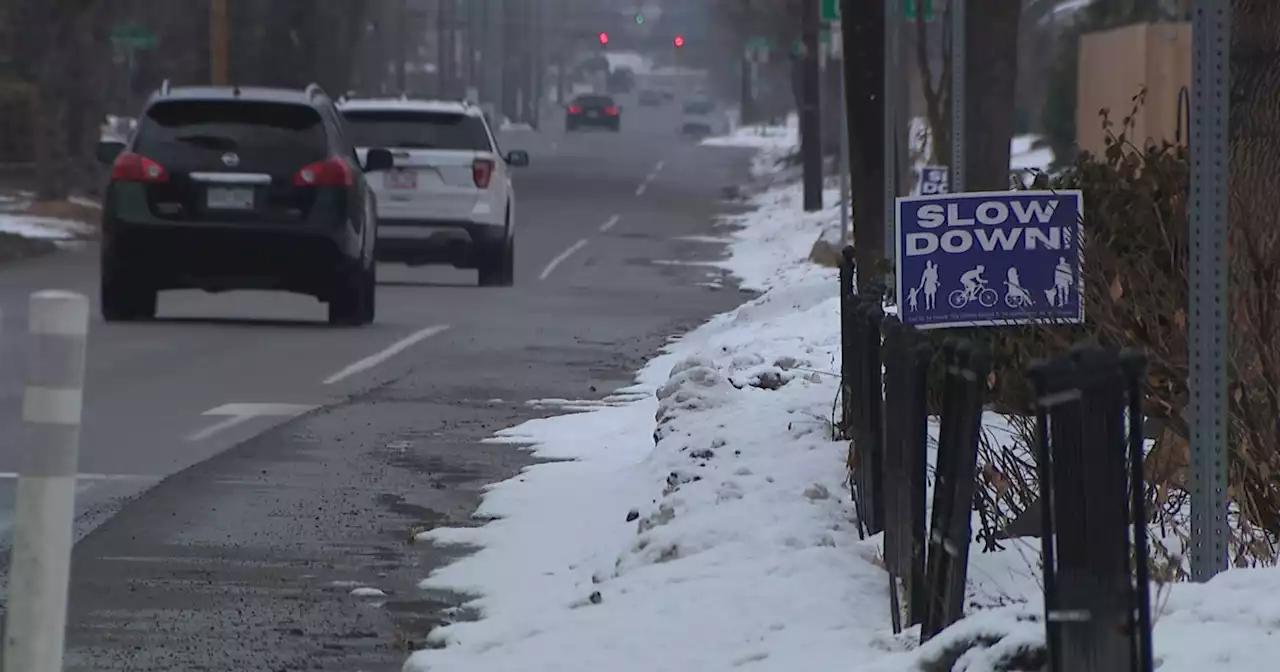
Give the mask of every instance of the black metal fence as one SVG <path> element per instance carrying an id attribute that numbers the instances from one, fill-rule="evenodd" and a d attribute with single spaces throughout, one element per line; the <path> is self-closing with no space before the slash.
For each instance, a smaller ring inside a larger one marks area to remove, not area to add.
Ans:
<path id="1" fill-rule="evenodd" d="M 949 337 L 936 349 L 924 333 L 884 313 L 880 288 L 859 296 L 855 291 L 852 248 L 845 248 L 841 270 L 841 432 L 850 442 L 850 479 L 861 535 L 883 534 L 884 564 L 889 577 L 894 632 L 919 623 L 922 642 L 963 618 L 983 413 L 987 400 L 991 355 L 972 341 Z M 1042 502 L 1042 555 L 1050 668 L 1056 672 L 1151 671 L 1151 655 L 1145 500 L 1142 477 L 1142 412 L 1144 362 L 1138 354 L 1080 346 L 1064 357 L 1035 365 L 1028 373 L 1037 394 L 1037 465 Z M 930 374 L 936 364 L 942 367 L 938 432 L 931 508 L 926 520 Z"/>

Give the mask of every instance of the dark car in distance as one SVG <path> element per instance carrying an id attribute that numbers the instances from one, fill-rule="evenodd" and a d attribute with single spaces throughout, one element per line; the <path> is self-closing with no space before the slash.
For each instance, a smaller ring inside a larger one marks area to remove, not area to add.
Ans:
<path id="1" fill-rule="evenodd" d="M 573 132 L 585 127 L 601 128 L 617 132 L 621 129 L 621 110 L 613 98 L 609 96 L 592 94 L 579 96 L 568 104 L 565 126 L 567 132 Z"/>
<path id="2" fill-rule="evenodd" d="M 638 98 L 639 104 L 644 107 L 661 107 L 666 100 L 661 92 L 653 89 L 645 89 L 640 91 Z"/>
<path id="3" fill-rule="evenodd" d="M 370 149 L 362 163 L 347 138 L 333 101 L 315 84 L 304 90 L 219 86 L 169 87 L 167 82 L 148 101 L 129 142 L 100 142 L 96 155 L 112 168 L 103 203 L 101 259 L 101 312 L 107 322 L 155 318 L 159 290 L 198 289 L 210 292 L 251 289 L 285 291 L 310 295 L 327 303 L 330 324 L 356 326 L 374 322 L 376 291 L 376 203 L 364 173 L 389 169 L 394 159 L 387 149 Z"/>

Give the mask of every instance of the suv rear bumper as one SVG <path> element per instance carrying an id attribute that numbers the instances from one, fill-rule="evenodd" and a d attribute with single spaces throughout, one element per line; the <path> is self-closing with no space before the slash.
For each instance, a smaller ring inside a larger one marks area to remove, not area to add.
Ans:
<path id="1" fill-rule="evenodd" d="M 378 227 L 377 259 L 383 261 L 412 265 L 447 264 L 459 268 L 476 268 L 484 256 L 502 248 L 507 236 L 506 226 L 465 220 L 407 219 L 393 219 L 381 218 Z"/>
<path id="2" fill-rule="evenodd" d="M 591 118 L 583 116 L 571 116 L 566 118 L 566 128 L 570 129 L 590 127 L 603 128 L 616 130 L 620 128 L 621 122 L 620 116 L 604 116 L 595 118 Z"/>
<path id="3" fill-rule="evenodd" d="M 279 290 L 312 295 L 323 299 L 342 281 L 344 272 L 361 266 L 360 238 L 343 229 L 328 231 L 303 223 L 292 225 L 193 223 L 147 223 L 106 220 L 103 227 L 102 251 L 105 270 L 125 274 L 156 290 L 179 289 L 198 289 L 217 291 L 250 289 Z"/>

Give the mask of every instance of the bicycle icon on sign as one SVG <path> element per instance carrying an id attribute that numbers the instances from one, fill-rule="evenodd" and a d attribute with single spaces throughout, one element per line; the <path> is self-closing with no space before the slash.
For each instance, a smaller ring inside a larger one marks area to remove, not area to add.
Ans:
<path id="1" fill-rule="evenodd" d="M 967 289 L 956 289 L 948 295 L 948 303 L 954 309 L 962 309 L 971 302 L 975 301 L 984 308 L 992 308 L 997 302 L 999 298 L 997 291 L 986 286 L 987 280 L 978 279 L 979 286 Z"/>

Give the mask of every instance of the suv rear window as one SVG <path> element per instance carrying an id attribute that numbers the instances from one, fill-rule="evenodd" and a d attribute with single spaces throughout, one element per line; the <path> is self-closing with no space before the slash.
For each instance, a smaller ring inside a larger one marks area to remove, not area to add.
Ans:
<path id="1" fill-rule="evenodd" d="M 684 104 L 684 113 L 695 115 L 706 115 L 711 113 L 714 109 L 714 104 L 708 101 L 691 101 Z"/>
<path id="2" fill-rule="evenodd" d="M 615 102 L 613 98 L 606 96 L 580 96 L 573 102 L 578 105 L 585 107 L 611 107 L 615 106 Z"/>
<path id="3" fill-rule="evenodd" d="M 244 101 L 188 101 L 159 102 L 150 108 L 141 122 L 137 134 L 136 151 L 148 156 L 181 146 L 224 152 L 246 149 L 268 150 L 300 155 L 300 159 L 321 158 L 329 153 L 327 134 L 319 112 L 308 106 L 283 103 Z"/>
<path id="4" fill-rule="evenodd" d="M 342 112 L 347 124 L 349 137 L 356 146 L 364 148 L 374 147 L 492 152 L 492 147 L 482 119 L 469 115 L 444 112 L 428 112 L 408 110 L 351 110 Z"/>

